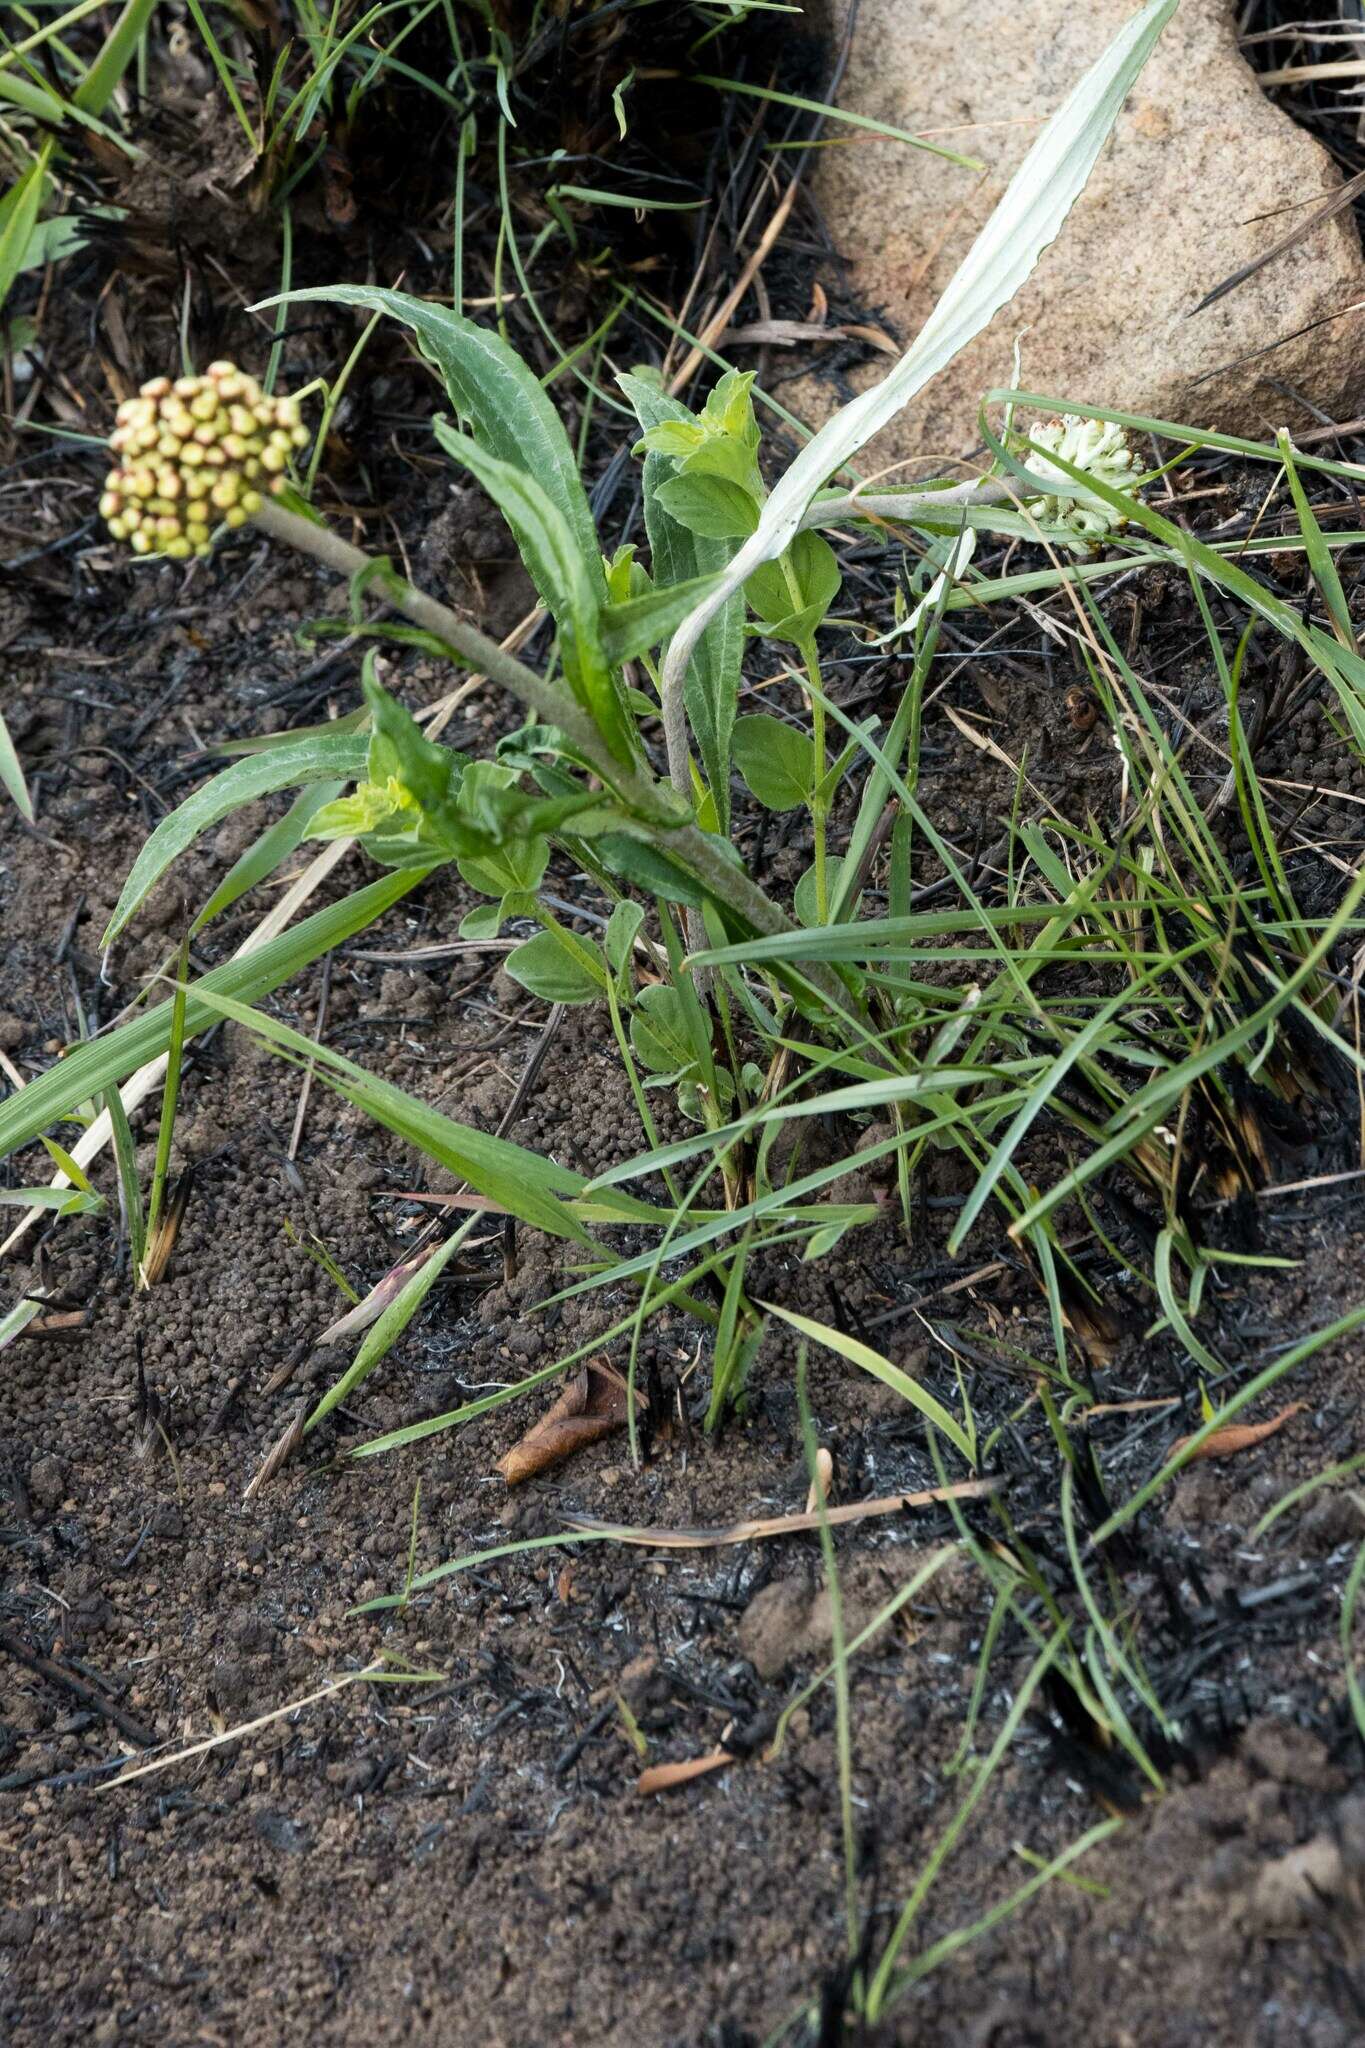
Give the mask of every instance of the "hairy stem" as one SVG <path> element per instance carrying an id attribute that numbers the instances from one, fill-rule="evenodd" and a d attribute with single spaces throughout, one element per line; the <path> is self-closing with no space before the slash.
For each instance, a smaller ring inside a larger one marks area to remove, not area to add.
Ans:
<path id="1" fill-rule="evenodd" d="M 715 898 L 729 905 L 761 936 L 794 929 L 779 906 L 703 832 L 680 816 L 677 797 L 654 777 L 618 762 L 576 701 L 447 607 L 395 576 L 385 582 L 385 597 L 411 620 L 440 639 L 544 721 L 559 728 L 585 761 Z M 374 558 L 327 529 L 267 499 L 252 517 L 253 525 L 273 539 L 282 541 L 349 580 L 374 567 Z M 849 997 L 840 983 L 825 970 L 811 966 L 807 977 L 845 1011 Z M 683 749 L 686 768 L 685 723 Z"/>
<path id="2" fill-rule="evenodd" d="M 444 605 L 396 575 L 384 582 L 384 596 L 411 620 L 449 645 L 465 660 L 517 698 L 540 719 L 559 728 L 596 772 L 646 815 L 662 821 L 659 785 L 616 760 L 576 701 Z M 375 568 L 375 559 L 331 531 L 266 499 L 252 516 L 252 524 L 273 539 L 283 541 L 349 580 Z M 666 809 L 670 822 L 677 822 L 676 808 L 670 804 Z"/>
<path id="3" fill-rule="evenodd" d="M 815 643 L 813 638 L 800 650 L 807 673 L 812 724 L 813 766 L 813 783 L 810 806 L 813 834 L 813 850 L 818 923 L 825 924 L 829 922 L 829 898 L 827 874 L 827 832 L 828 800 L 823 788 L 827 765 L 826 724 L 821 672 Z"/>
<path id="4" fill-rule="evenodd" d="M 822 527 L 858 517 L 897 522 L 912 522 L 945 510 L 1012 503 L 1020 493 L 997 477 L 984 477 L 934 490 L 880 493 L 867 488 L 815 499 L 801 520 L 802 529 Z"/>

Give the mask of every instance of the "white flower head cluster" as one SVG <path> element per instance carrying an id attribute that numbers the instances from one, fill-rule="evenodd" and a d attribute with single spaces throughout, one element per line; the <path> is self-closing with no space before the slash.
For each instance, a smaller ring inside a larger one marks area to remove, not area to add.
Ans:
<path id="1" fill-rule="evenodd" d="M 1016 441 L 1015 448 L 1031 473 L 1056 485 L 1051 493 L 1028 502 L 1028 511 L 1041 523 L 1066 526 L 1075 534 L 1077 548 L 1088 553 L 1112 530 L 1126 523 L 1113 507 L 1047 459 L 1050 454 L 1058 454 L 1111 489 L 1130 494 L 1141 472 L 1138 458 L 1129 445 L 1126 430 L 1111 422 L 1067 414 L 1030 429 L 1026 440 Z"/>
<path id="2" fill-rule="evenodd" d="M 292 452 L 306 445 L 308 436 L 294 398 L 266 396 L 258 382 L 226 360 L 212 363 L 204 375 L 154 379 L 142 385 L 138 396 L 120 405 L 110 443 L 118 464 L 106 477 L 99 509 L 112 535 L 140 554 L 182 559 L 210 553 L 213 526 L 239 527 L 260 506 L 263 491 L 279 491 Z"/>

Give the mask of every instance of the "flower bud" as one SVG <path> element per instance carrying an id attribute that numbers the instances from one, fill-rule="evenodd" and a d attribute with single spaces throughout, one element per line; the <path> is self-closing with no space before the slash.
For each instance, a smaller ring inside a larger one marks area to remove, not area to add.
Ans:
<path id="1" fill-rule="evenodd" d="M 211 552 L 210 525 L 216 519 L 231 529 L 241 525 L 262 507 L 262 489 L 281 490 L 293 451 L 305 447 L 309 438 L 295 398 L 267 396 L 258 381 L 226 360 L 218 360 L 201 376 L 150 379 L 135 397 L 120 403 L 110 444 L 116 463 L 106 474 L 99 508 L 112 536 L 140 555 L 160 553 L 175 561 Z"/>

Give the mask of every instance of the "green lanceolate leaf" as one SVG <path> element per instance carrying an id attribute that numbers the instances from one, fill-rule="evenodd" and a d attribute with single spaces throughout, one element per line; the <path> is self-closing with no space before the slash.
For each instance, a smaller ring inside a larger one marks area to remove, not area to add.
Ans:
<path id="1" fill-rule="evenodd" d="M 495 762 L 473 762 L 428 740 L 410 714 L 368 674 L 363 688 L 375 723 L 367 760 L 367 777 L 350 796 L 327 804 L 311 822 L 315 838 L 360 837 L 371 856 L 392 867 L 429 867 L 448 860 L 491 861 L 489 894 L 522 893 L 536 885 L 549 853 L 542 836 L 573 820 L 579 834 L 610 828 L 620 815 L 596 794 L 570 781 L 565 794 L 548 799 L 529 796 L 516 787 L 517 769 Z"/>
<path id="2" fill-rule="evenodd" d="M 716 580 L 707 574 L 680 585 L 656 587 L 607 608 L 600 619 L 602 648 L 613 667 L 647 653 L 665 639 Z"/>
<path id="3" fill-rule="evenodd" d="M 458 871 L 467 884 L 485 895 L 498 898 L 534 892 L 543 877 L 549 858 L 549 843 L 543 836 L 535 835 L 491 847 L 485 853 L 458 860 Z M 505 789 L 515 783 L 515 771 L 494 762 L 473 762 L 466 771 L 458 802 L 461 808 L 468 806 L 472 814 L 482 785 Z"/>
<path id="4" fill-rule="evenodd" d="M 633 954 L 635 940 L 644 921 L 644 913 L 642 907 L 626 898 L 615 905 L 608 921 L 604 939 L 604 951 L 614 973 L 622 976 Z"/>
<path id="5" fill-rule="evenodd" d="M 685 680 L 684 701 L 722 833 L 728 832 L 730 811 L 730 749 L 737 704 L 743 648 L 744 603 L 738 591 L 715 614 L 692 653 Z M 660 487 L 677 475 L 677 461 L 662 452 L 650 452 L 645 459 L 643 478 L 645 518 L 656 585 L 673 587 L 724 571 L 734 551 L 733 542 L 694 534 L 676 520 L 659 498 Z M 627 374 L 618 379 L 644 430 L 665 424 L 696 424 L 686 407 L 673 400 L 645 375 Z"/>
<path id="6" fill-rule="evenodd" d="M 674 1076 L 691 1073 L 695 1065 L 683 1000 L 676 990 L 666 984 L 654 984 L 642 991 L 631 1024 L 631 1044 L 640 1063 L 655 1074 Z"/>
<path id="7" fill-rule="evenodd" d="M 586 556 L 570 523 L 535 476 L 487 451 L 473 438 L 438 420 L 433 428 L 442 447 L 473 474 L 499 508 L 511 528 L 527 570 L 559 626 L 565 673 L 577 699 L 590 714 L 618 759 L 629 761 L 634 753 L 633 729 L 618 680 L 613 676 L 601 638 L 601 616 L 605 600 L 605 580 L 595 540 Z"/>
<path id="8" fill-rule="evenodd" d="M 756 529 L 759 513 L 758 503 L 743 487 L 725 478 L 699 473 L 684 473 L 667 479 L 658 486 L 658 501 L 671 518 L 693 535 L 708 539 L 745 539 Z"/>
<path id="9" fill-rule="evenodd" d="M 197 837 L 233 812 L 264 795 L 335 778 L 348 781 L 365 773 L 367 744 L 359 736 L 346 735 L 315 738 L 248 757 L 232 765 L 199 789 L 158 825 L 135 860 L 101 942 L 107 946 L 123 931 L 154 886 Z"/>
<path id="10" fill-rule="evenodd" d="M 625 830 L 599 837 L 594 849 L 610 872 L 646 894 L 699 911 L 707 900 L 704 890 L 692 875 L 649 842 Z"/>
<path id="11" fill-rule="evenodd" d="M 444 308 L 399 292 L 380 288 L 347 285 L 296 291 L 282 296 L 285 301 L 323 300 L 386 313 L 411 329 L 422 353 L 437 368 L 456 413 L 469 423 L 481 448 L 534 478 L 567 523 L 581 557 L 596 564 L 596 577 L 601 578 L 594 524 L 572 447 L 551 401 L 534 373 L 498 334 Z"/>
<path id="12" fill-rule="evenodd" d="M 733 738 L 733 762 L 755 799 L 769 809 L 780 811 L 795 808 L 809 801 L 815 777 L 815 757 L 811 739 L 796 727 L 767 715 L 750 715 L 736 720 Z"/>
<path id="13" fill-rule="evenodd" d="M 381 786 L 396 777 L 422 810 L 438 813 L 458 792 L 465 764 L 462 756 L 427 739 L 414 718 L 375 678 L 371 664 L 367 662 L 362 684 L 373 727 L 367 758 L 368 780 Z"/>

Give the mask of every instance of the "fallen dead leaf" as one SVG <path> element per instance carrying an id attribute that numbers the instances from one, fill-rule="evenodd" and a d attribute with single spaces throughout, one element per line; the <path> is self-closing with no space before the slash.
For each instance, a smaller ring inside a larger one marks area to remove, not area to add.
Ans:
<path id="1" fill-rule="evenodd" d="M 591 1359 L 562 1389 L 554 1404 L 495 1466 L 510 1488 L 545 1472 L 583 1448 L 606 1437 L 626 1424 L 630 1394 L 626 1379 L 603 1359 Z M 644 1396 L 636 1391 L 637 1408 L 644 1408 Z"/>
<path id="2" fill-rule="evenodd" d="M 710 1753 L 687 1760 L 650 1766 L 638 1776 L 635 1788 L 638 1795 L 646 1795 L 670 1790 L 690 1782 L 734 1761 L 733 1755 L 721 1747 Z"/>
<path id="3" fill-rule="evenodd" d="M 1306 1403 L 1297 1402 L 1289 1405 L 1267 1421 L 1257 1424 L 1233 1424 L 1215 1431 L 1192 1454 L 1188 1462 L 1196 1462 L 1203 1459 L 1228 1457 L 1255 1446 L 1277 1433 L 1292 1417 L 1305 1409 Z M 1169 1452 L 1167 1462 L 1176 1457 L 1193 1439 L 1189 1436 L 1178 1439 Z"/>

